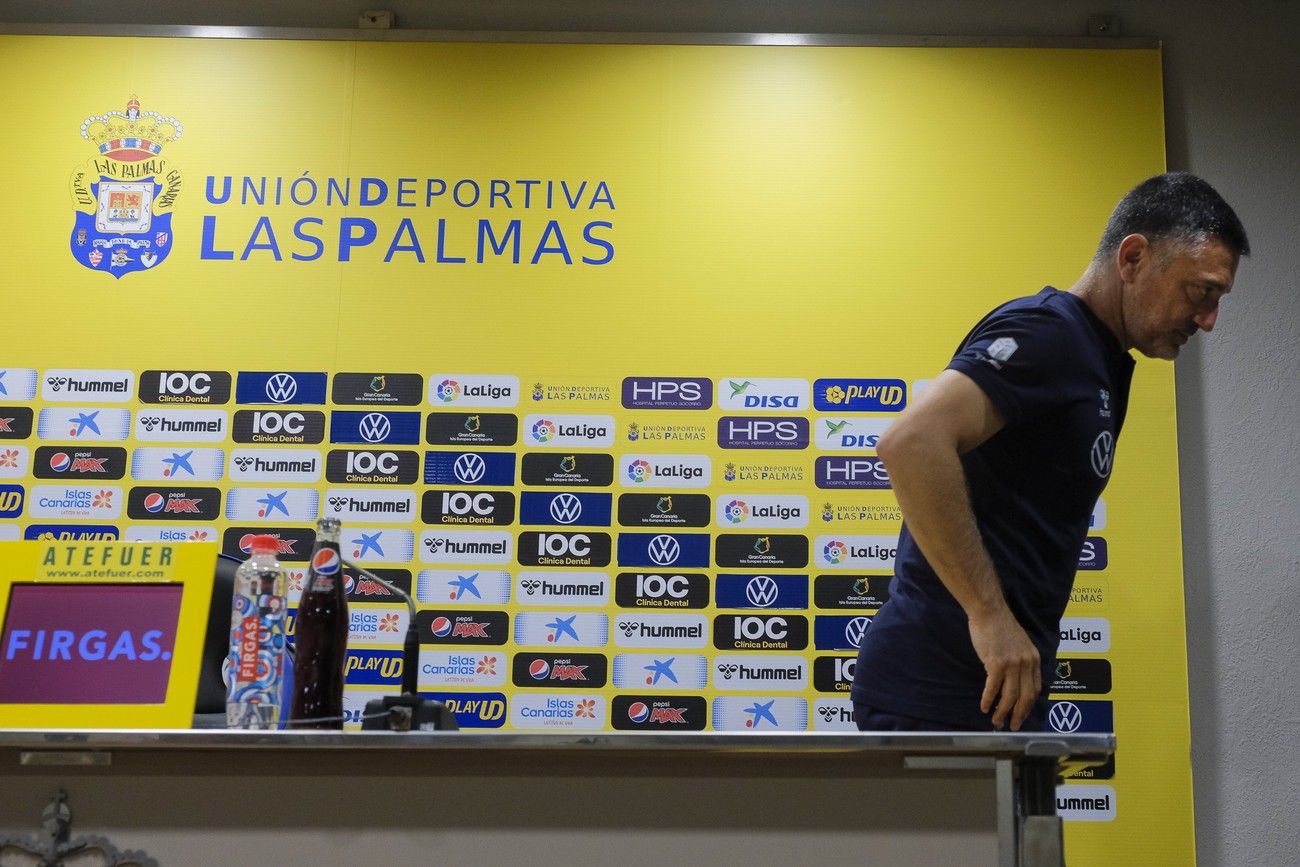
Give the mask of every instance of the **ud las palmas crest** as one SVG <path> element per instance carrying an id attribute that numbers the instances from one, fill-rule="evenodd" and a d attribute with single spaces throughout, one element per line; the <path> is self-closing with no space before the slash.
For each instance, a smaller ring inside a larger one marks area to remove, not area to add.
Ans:
<path id="1" fill-rule="evenodd" d="M 80 134 L 97 148 L 97 154 L 74 172 L 70 184 L 77 216 L 70 243 L 73 256 L 83 266 L 120 278 L 130 273 L 152 269 L 165 259 L 172 248 L 171 224 L 172 210 L 181 187 L 181 173 L 162 158 L 163 146 L 180 138 L 183 129 L 179 121 L 152 111 L 141 111 L 139 100 L 133 96 L 127 103 L 125 112 L 114 110 L 84 120 Z"/>

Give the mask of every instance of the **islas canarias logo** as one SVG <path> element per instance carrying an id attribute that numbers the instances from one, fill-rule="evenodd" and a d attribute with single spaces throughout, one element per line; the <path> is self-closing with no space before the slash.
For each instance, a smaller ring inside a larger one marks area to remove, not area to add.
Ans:
<path id="1" fill-rule="evenodd" d="M 71 192 L 76 210 L 70 245 L 74 260 L 88 268 L 109 274 L 118 279 L 130 273 L 152 269 L 165 259 L 172 249 L 171 214 L 182 185 L 181 172 L 162 157 L 163 147 L 181 137 L 183 127 L 177 119 L 142 109 L 138 98 L 132 95 L 124 111 L 113 110 L 87 118 L 81 125 L 81 135 L 95 147 L 97 153 L 71 175 Z"/>

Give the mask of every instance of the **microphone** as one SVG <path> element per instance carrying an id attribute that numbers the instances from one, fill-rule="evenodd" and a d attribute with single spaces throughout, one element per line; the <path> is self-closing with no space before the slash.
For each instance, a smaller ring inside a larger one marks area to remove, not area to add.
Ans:
<path id="1" fill-rule="evenodd" d="M 419 637 L 416 619 L 416 606 L 410 595 L 390 582 L 347 560 L 343 560 L 344 566 L 363 578 L 374 581 L 405 602 L 409 611 L 408 625 L 402 651 L 402 666 L 401 694 L 372 700 L 367 703 L 362 720 L 362 730 L 419 731 L 447 730 L 456 731 L 459 727 L 454 715 L 444 703 L 420 697 L 417 688 L 419 657 Z"/>

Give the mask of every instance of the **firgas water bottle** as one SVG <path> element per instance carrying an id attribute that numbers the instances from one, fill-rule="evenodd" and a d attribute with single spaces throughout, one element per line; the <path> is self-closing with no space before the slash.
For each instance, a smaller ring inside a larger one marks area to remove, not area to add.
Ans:
<path id="1" fill-rule="evenodd" d="M 230 649 L 228 660 L 227 727 L 243 729 L 274 729 L 279 725 L 285 648 L 286 582 L 284 571 L 277 559 L 278 541 L 274 536 L 258 535 L 251 539 L 251 555 L 236 571 L 232 604 Z"/>

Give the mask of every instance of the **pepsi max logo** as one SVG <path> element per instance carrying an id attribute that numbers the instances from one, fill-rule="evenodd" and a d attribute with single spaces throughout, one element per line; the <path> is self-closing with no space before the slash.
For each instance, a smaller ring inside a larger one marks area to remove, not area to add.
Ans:
<path id="1" fill-rule="evenodd" d="M 0 406 L 0 439 L 25 439 L 31 436 L 33 422 L 33 409 L 23 406 Z"/>
<path id="2" fill-rule="evenodd" d="M 282 562 L 295 562 L 304 563 L 308 561 L 315 541 L 315 534 L 313 530 L 300 528 L 234 526 L 226 529 L 222 537 L 222 553 L 242 559 L 251 553 L 251 541 L 255 535 L 269 535 L 277 540 L 277 558 Z"/>
<path id="3" fill-rule="evenodd" d="M 645 695 L 639 696 L 619 695 L 614 697 L 610 722 L 615 730 L 649 730 L 660 731 L 669 730 L 696 731 L 704 729 L 707 719 L 707 704 L 702 696 L 676 695 Z"/>
<path id="4" fill-rule="evenodd" d="M 38 478 L 119 479 L 125 474 L 127 453 L 125 449 L 116 447 L 81 447 L 70 450 L 66 447 L 47 447 L 38 447 L 32 473 Z"/>
<path id="5" fill-rule="evenodd" d="M 603 654 L 589 653 L 520 653 L 515 657 L 512 667 L 513 682 L 516 686 L 528 688 L 544 687 L 552 688 L 592 689 L 604 687 L 608 679 L 608 659 Z"/>
<path id="6" fill-rule="evenodd" d="M 185 521 L 215 521 L 220 513 L 221 493 L 219 489 L 207 487 L 189 488 L 168 488 L 138 487 L 131 490 L 128 497 L 128 515 L 133 518 L 143 519 L 166 518 L 178 518 Z"/>
<path id="7" fill-rule="evenodd" d="M 418 611 L 416 625 L 422 642 L 480 645 L 501 645 L 506 643 L 510 617 L 503 611 L 476 610 L 437 611 Z"/>
<path id="8" fill-rule="evenodd" d="M 331 548 L 323 548 L 315 554 L 312 560 L 312 567 L 319 575 L 332 575 L 339 571 L 341 560 L 339 553 Z"/>

